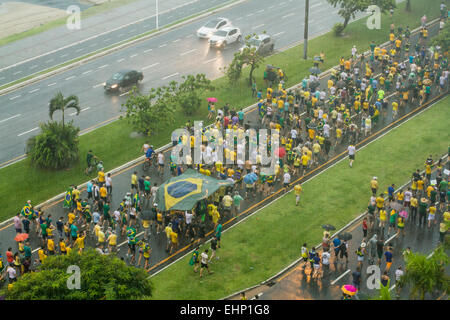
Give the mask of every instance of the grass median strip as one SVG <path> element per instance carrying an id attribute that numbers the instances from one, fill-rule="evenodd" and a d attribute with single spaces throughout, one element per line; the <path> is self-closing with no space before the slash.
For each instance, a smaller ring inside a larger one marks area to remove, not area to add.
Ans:
<path id="1" fill-rule="evenodd" d="M 357 153 L 353 168 L 344 160 L 320 175 L 305 183 L 299 206 L 295 207 L 295 197 L 292 192 L 268 206 L 222 235 L 222 248 L 217 251 L 220 260 L 214 260 L 210 267 L 214 271 L 214 275 L 206 275 L 201 280 L 188 264 L 190 256 L 182 259 L 152 278 L 155 288 L 153 299 L 219 299 L 227 295 L 258 283 L 272 276 L 298 258 L 302 243 L 307 242 L 310 246 L 320 242 L 322 235 L 322 224 L 329 223 L 339 229 L 366 209 L 370 190 L 369 181 L 376 174 L 380 183 L 380 190 L 386 190 L 390 184 L 402 185 L 417 168 L 423 168 L 424 161 L 431 153 L 435 159 L 447 151 L 449 138 L 448 129 L 450 125 L 450 118 L 440 116 L 446 112 L 450 99 L 447 97 L 419 115 L 369 145 Z"/>
<path id="2" fill-rule="evenodd" d="M 40 203 L 64 191 L 68 185 L 84 183 L 90 177 L 84 176 L 85 157 L 89 149 L 93 150 L 95 154 L 103 160 L 106 170 L 110 170 L 140 156 L 139 151 L 143 143 L 148 139 L 156 148 L 167 144 L 171 133 L 174 129 L 184 125 L 187 120 L 182 113 L 178 113 L 173 124 L 152 137 L 142 137 L 132 138 L 133 130 L 126 121 L 117 121 L 92 131 L 80 137 L 80 163 L 67 170 L 57 171 L 42 170 L 30 167 L 29 158 L 14 164 L 0 170 L 0 201 L 2 208 L 0 219 L 2 221 L 12 217 L 29 198 L 35 203 Z M 318 54 L 322 49 L 326 54 L 325 64 L 320 67 L 324 70 L 334 65 L 342 55 L 349 55 L 351 47 L 355 44 L 360 52 L 368 49 L 371 40 L 380 43 L 386 42 L 388 35 L 389 25 L 391 20 L 386 16 L 382 21 L 382 30 L 370 30 L 366 28 L 365 20 L 357 21 L 348 25 L 346 30 L 347 36 L 343 38 L 335 38 L 331 32 L 309 41 L 309 49 L 310 55 Z M 283 68 L 289 77 L 288 86 L 298 83 L 305 76 L 309 74 L 308 70 L 312 64 L 311 60 L 305 61 L 299 58 L 303 50 L 301 44 L 266 59 L 265 64 L 271 64 Z M 240 109 L 255 102 L 251 95 L 251 91 L 244 78 L 234 86 L 230 86 L 226 78 L 222 77 L 213 81 L 216 91 L 205 93 L 205 98 L 212 95 L 217 97 L 220 105 L 228 101 L 232 107 Z M 439 6 L 430 8 L 425 0 L 421 0 L 416 2 L 412 13 L 406 13 L 402 3 L 394 16 L 396 26 L 409 24 L 411 30 L 419 24 L 421 16 L 425 13 L 430 20 L 439 14 Z M 207 108 L 206 101 L 199 111 L 191 120 L 206 120 Z M 264 88 L 262 77 L 264 65 L 254 73 L 258 78 L 258 87 Z M 244 77 L 248 75 L 248 70 L 244 70 Z M 416 21 L 415 25 L 410 21 Z"/>

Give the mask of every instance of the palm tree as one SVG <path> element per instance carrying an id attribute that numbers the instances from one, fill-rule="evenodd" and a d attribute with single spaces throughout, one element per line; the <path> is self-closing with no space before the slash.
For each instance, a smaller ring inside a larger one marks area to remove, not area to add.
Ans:
<path id="1" fill-rule="evenodd" d="M 406 264 L 406 271 L 401 280 L 402 284 L 407 284 L 411 285 L 411 298 L 418 297 L 424 301 L 426 293 L 432 293 L 436 290 L 449 294 L 450 282 L 450 277 L 445 274 L 445 268 L 448 264 L 448 257 L 442 247 L 440 247 L 435 251 L 431 257 L 427 259 L 426 255 L 411 253 L 408 257 Z"/>
<path id="2" fill-rule="evenodd" d="M 53 115 L 55 111 L 60 110 L 62 111 L 62 125 L 64 130 L 64 113 L 66 109 L 73 108 L 77 111 L 77 115 L 79 114 L 81 109 L 79 105 L 79 101 L 77 96 L 73 95 L 71 95 L 65 98 L 60 91 L 50 100 L 49 111 L 50 120 L 51 118 L 53 121 Z"/>
<path id="3" fill-rule="evenodd" d="M 383 286 L 380 282 L 380 287 L 378 295 L 375 296 L 370 299 L 371 300 L 392 300 L 392 299 L 389 288 L 390 284 L 390 280 L 388 280 L 388 282 L 386 286 Z"/>

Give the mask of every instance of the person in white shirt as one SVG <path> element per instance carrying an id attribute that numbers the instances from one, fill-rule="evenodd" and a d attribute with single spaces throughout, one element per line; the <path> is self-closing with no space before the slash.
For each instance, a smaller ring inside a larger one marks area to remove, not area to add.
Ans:
<path id="1" fill-rule="evenodd" d="M 105 181 L 105 185 L 107 189 L 108 195 L 112 196 L 112 182 L 111 173 L 108 173 L 106 178 Z"/>
<path id="2" fill-rule="evenodd" d="M 200 255 L 201 257 L 200 277 L 201 279 L 202 277 L 202 273 L 204 268 L 206 268 L 208 272 L 208 274 L 212 274 L 213 272 L 209 270 L 208 263 L 208 249 L 204 249 L 206 250 Z"/>
<path id="3" fill-rule="evenodd" d="M 162 152 L 160 152 L 160 154 L 159 152 L 157 156 L 158 158 L 158 171 L 160 174 L 164 174 L 164 166 L 165 158 Z"/>
<path id="4" fill-rule="evenodd" d="M 401 278 L 404 274 L 404 271 L 403 271 L 401 266 L 399 266 L 395 272 L 395 278 L 396 294 L 398 299 L 401 289 L 400 283 Z"/>
<path id="5" fill-rule="evenodd" d="M 283 184 L 285 189 L 286 187 L 285 191 L 286 191 L 289 185 L 291 178 L 290 174 L 289 173 L 287 169 L 286 171 L 287 167 L 285 170 L 286 170 L 283 176 Z"/>
<path id="6" fill-rule="evenodd" d="M 327 251 L 322 251 L 322 260 L 323 273 L 324 278 L 328 272 L 329 268 L 330 260 L 330 254 L 327 249 Z"/>
<path id="7" fill-rule="evenodd" d="M 323 127 L 324 137 L 326 138 L 330 138 L 330 130 L 331 128 L 328 123 L 325 123 Z"/>
<path id="8" fill-rule="evenodd" d="M 353 59 L 356 58 L 357 49 L 355 45 L 354 45 L 351 50 L 352 57 Z"/>
<path id="9" fill-rule="evenodd" d="M 349 166 L 352 167 L 353 162 L 355 158 L 356 149 L 355 146 L 351 145 L 350 144 L 348 148 L 349 160 Z"/>
<path id="10" fill-rule="evenodd" d="M 17 273 L 14 267 L 10 265 L 9 267 L 8 265 L 7 271 L 9 278 L 9 283 L 12 283 L 16 281 L 17 279 L 16 277 Z"/>
<path id="11" fill-rule="evenodd" d="M 364 132 L 365 136 L 370 135 L 371 131 L 371 119 L 372 118 L 368 117 L 366 119 L 365 117 L 364 123 L 364 127 L 365 131 Z"/>

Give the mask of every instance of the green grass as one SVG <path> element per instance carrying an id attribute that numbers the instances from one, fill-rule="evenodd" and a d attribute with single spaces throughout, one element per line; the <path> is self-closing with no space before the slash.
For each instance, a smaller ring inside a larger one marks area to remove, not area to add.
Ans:
<path id="1" fill-rule="evenodd" d="M 210 265 L 213 275 L 205 275 L 202 281 L 188 264 L 190 256 L 184 258 L 152 278 L 155 290 L 152 299 L 182 300 L 197 299 L 219 299 L 228 295 L 259 283 L 272 276 L 298 258 L 301 245 L 305 242 L 311 246 L 320 243 L 322 235 L 322 224 L 329 223 L 340 229 L 366 209 L 370 188 L 369 183 L 374 174 L 380 183 L 380 190 L 385 190 L 393 183 L 399 186 L 406 182 L 417 168 L 423 168 L 424 161 L 431 153 L 435 160 L 448 150 L 450 118 L 440 116 L 447 111 L 450 98 L 448 97 L 429 109 L 358 152 L 353 168 L 348 167 L 348 160 L 344 160 L 324 173 L 303 184 L 303 192 L 300 205 L 296 207 L 293 191 L 222 235 L 222 248 L 218 250 L 219 259 Z"/>
<path id="2" fill-rule="evenodd" d="M 148 140 L 155 146 L 159 147 L 169 143 L 170 134 L 174 129 L 184 125 L 187 119 L 180 113 L 175 119 L 173 125 L 149 138 L 129 138 L 134 129 L 124 120 L 114 122 L 80 137 L 80 150 L 81 164 L 76 165 L 70 169 L 57 172 L 37 169 L 30 166 L 29 158 L 0 170 L 0 202 L 2 206 L 0 213 L 0 220 L 2 221 L 11 217 L 18 211 L 26 200 L 30 199 L 35 203 L 40 203 L 62 192 L 71 184 L 81 184 L 89 179 L 84 175 L 85 157 L 89 148 L 104 161 L 105 169 L 110 170 L 140 156 L 139 151 L 144 141 Z M 350 23 L 346 30 L 347 38 L 335 38 L 331 32 L 315 39 L 309 41 L 310 56 L 317 54 L 324 49 L 326 60 L 322 69 L 324 70 L 336 64 L 340 56 L 344 55 L 349 56 L 351 45 L 356 44 L 360 52 L 367 49 L 372 39 L 381 44 L 387 40 L 390 21 L 382 18 L 382 30 L 368 30 L 365 25 L 365 20 Z M 302 44 L 268 58 L 264 64 L 270 64 L 281 67 L 286 71 L 289 77 L 288 86 L 297 83 L 307 75 L 312 64 L 310 60 L 306 61 L 299 58 L 303 50 Z M 213 81 L 213 85 L 218 89 L 213 93 L 208 92 L 204 94 L 204 98 L 213 95 L 219 99 L 219 106 L 228 101 L 232 107 L 240 109 L 255 102 L 251 97 L 250 89 L 245 79 L 241 79 L 235 86 L 230 87 L 226 78 L 222 77 Z M 395 17 L 396 25 L 408 23 L 411 29 L 417 25 L 421 16 L 425 12 L 430 20 L 439 14 L 438 6 L 428 7 L 425 0 L 415 3 L 411 14 L 405 13 L 402 6 L 398 9 Z M 191 120 L 206 120 L 207 109 L 206 100 L 199 111 Z M 264 65 L 254 73 L 258 80 L 258 86 L 263 87 L 262 76 Z M 24 181 L 33 181 L 27 185 L 24 189 Z M 416 21 L 415 25 L 410 21 Z M 244 75 L 248 72 L 246 68 Z"/>

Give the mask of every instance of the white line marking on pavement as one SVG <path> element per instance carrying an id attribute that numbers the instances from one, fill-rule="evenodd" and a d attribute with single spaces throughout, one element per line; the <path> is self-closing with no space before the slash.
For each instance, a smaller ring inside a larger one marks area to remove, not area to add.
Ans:
<path id="1" fill-rule="evenodd" d="M 80 113 L 90 109 L 90 107 L 86 107 L 86 108 L 80 110 Z M 73 116 L 77 114 L 77 112 L 74 112 L 69 115 L 72 116 Z"/>
<path id="2" fill-rule="evenodd" d="M 31 132 L 39 129 L 39 127 L 36 127 L 32 129 L 17 135 L 17 136 L 21 136 Z"/>
<path id="3" fill-rule="evenodd" d="M 48 84 L 48 87 L 58 84 L 56 82 L 54 83 Z"/>
<path id="4" fill-rule="evenodd" d="M 162 78 L 162 80 L 165 80 L 171 77 L 177 76 L 179 73 L 178 72 L 173 74 Z"/>
<path id="5" fill-rule="evenodd" d="M 193 37 L 193 34 L 189 34 L 191 35 L 186 36 L 186 38 L 189 38 Z"/>
<path id="6" fill-rule="evenodd" d="M 266 24 L 262 24 L 257 26 L 252 27 L 252 30 L 259 28 L 264 26 Z"/>
<path id="7" fill-rule="evenodd" d="M 87 74 L 93 71 L 91 70 L 89 70 L 82 73 L 84 75 L 85 74 Z"/>
<path id="8" fill-rule="evenodd" d="M 143 67 L 142 70 L 145 70 L 153 67 L 160 64 L 158 63 L 160 62 L 156 63 L 155 63 L 151 65 Z"/>
<path id="9" fill-rule="evenodd" d="M 154 49 L 148 49 L 143 52 L 146 53 L 147 53 L 153 50 Z"/>
<path id="10" fill-rule="evenodd" d="M 9 100 L 13 100 L 17 98 L 21 97 L 21 95 L 19 95 L 9 98 Z"/>
<path id="11" fill-rule="evenodd" d="M 134 54 L 129 57 L 132 58 L 133 58 L 137 56 L 139 54 Z"/>
<path id="12" fill-rule="evenodd" d="M 317 3 L 313 5 L 309 8 L 311 9 L 316 7 L 321 6 L 321 3 Z"/>
<path id="13" fill-rule="evenodd" d="M 34 68 L 38 67 L 38 65 L 34 65 L 30 67 L 30 69 L 34 69 Z"/>
<path id="14" fill-rule="evenodd" d="M 395 234 L 387 240 L 385 241 L 385 245 L 388 243 L 398 235 L 396 234 Z"/>
<path id="15" fill-rule="evenodd" d="M 191 50 L 190 50 L 186 52 L 180 54 L 180 56 L 183 56 L 190 53 L 197 51 L 197 49 L 193 49 Z"/>
<path id="16" fill-rule="evenodd" d="M 124 93 L 123 93 L 118 96 L 123 96 L 128 94 L 131 92 L 129 91 Z"/>
<path id="17" fill-rule="evenodd" d="M 294 13 L 290 13 L 281 17 L 283 18 L 281 19 L 284 19 L 292 16 L 296 14 Z"/>
<path id="18" fill-rule="evenodd" d="M 257 13 L 261 13 L 265 11 L 265 9 L 260 9 L 262 10 L 257 11 Z"/>
<path id="19" fill-rule="evenodd" d="M 117 62 L 121 62 L 125 60 L 126 59 L 122 58 L 118 60 L 117 61 Z"/>
<path id="20" fill-rule="evenodd" d="M 249 13 L 251 14 L 247 14 L 246 17 L 250 17 L 254 15 L 254 13 Z"/>
<path id="21" fill-rule="evenodd" d="M 171 42 L 175 43 L 181 40 L 182 39 L 177 39 Z"/>
<path id="22" fill-rule="evenodd" d="M 76 78 L 76 76 L 71 76 L 65 79 L 66 81 Z"/>
<path id="23" fill-rule="evenodd" d="M 103 86 L 103 83 L 99 83 L 101 84 L 94 85 L 93 88 L 97 88 L 98 87 Z"/>
<path id="24" fill-rule="evenodd" d="M 89 46 L 89 47 L 93 47 L 97 45 L 98 44 L 94 43 Z"/>
<path id="25" fill-rule="evenodd" d="M 117 35 L 119 36 L 117 37 L 121 37 L 125 35 L 122 33 Z"/>
<path id="26" fill-rule="evenodd" d="M 281 35 L 285 33 L 285 31 L 281 32 L 280 32 L 273 35 L 273 37 L 276 37 Z"/>
<path id="27" fill-rule="evenodd" d="M 163 44 L 158 47 L 161 48 L 167 46 L 167 44 Z"/>
<path id="28" fill-rule="evenodd" d="M 332 280 L 331 285 L 333 285 L 343 277 L 351 271 L 351 269 L 349 269 L 341 275 L 333 281 Z"/>
<path id="29" fill-rule="evenodd" d="M 55 59 L 50 59 L 46 61 L 45 62 L 45 63 L 49 63 L 53 61 Z"/>
<path id="30" fill-rule="evenodd" d="M 12 74 L 14 75 L 16 75 L 23 72 L 20 70 L 14 73 Z"/>
<path id="31" fill-rule="evenodd" d="M 106 42 L 110 40 L 111 40 L 111 38 L 107 38 L 107 39 L 102 40 L 105 42 Z"/>
<path id="32" fill-rule="evenodd" d="M 30 94 L 40 90 L 39 88 L 35 89 L 34 89 L 28 92 L 29 94 L 30 92 Z"/>
<path id="33" fill-rule="evenodd" d="M 67 52 L 66 54 L 61 55 L 60 57 L 62 58 L 68 56 Z"/>
<path id="34" fill-rule="evenodd" d="M 15 115 L 10 117 L 2 120 L 0 120 L 0 123 L 13 119 L 18 117 L 22 115 L 21 114 L 17 114 Z"/>
<path id="35" fill-rule="evenodd" d="M 215 61 L 219 58 L 215 57 L 217 58 L 210 59 L 203 62 L 203 64 L 204 64 Z"/>
<path id="36" fill-rule="evenodd" d="M 78 48 L 80 49 L 75 50 L 75 52 L 78 52 L 83 50 L 83 48 Z"/>
<path id="37" fill-rule="evenodd" d="M 97 68 L 100 69 L 104 68 L 108 66 L 108 64 L 106 64 Z"/>
<path id="38" fill-rule="evenodd" d="M 243 17 L 239 17 L 235 20 L 238 21 L 243 19 Z"/>

